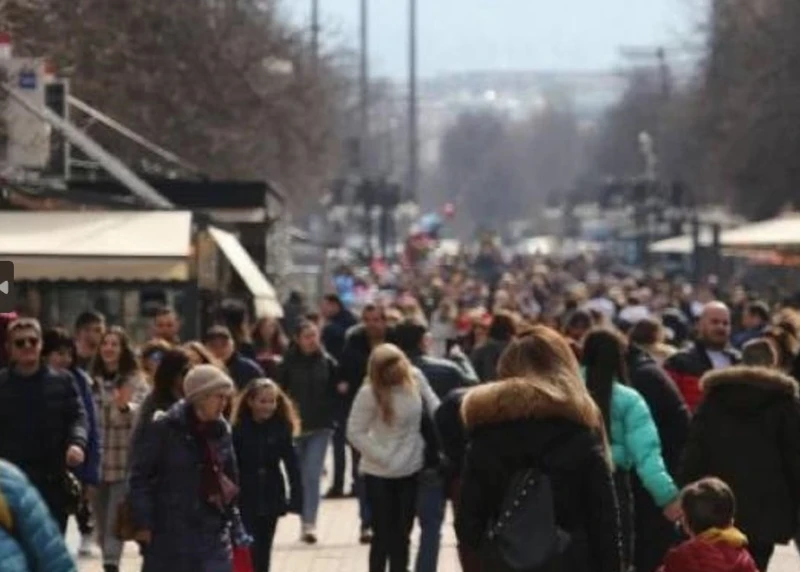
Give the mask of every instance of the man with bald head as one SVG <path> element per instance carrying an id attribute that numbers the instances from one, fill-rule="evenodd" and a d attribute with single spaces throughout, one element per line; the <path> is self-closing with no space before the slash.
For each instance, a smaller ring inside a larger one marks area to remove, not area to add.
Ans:
<path id="1" fill-rule="evenodd" d="M 726 368 L 738 364 L 740 360 L 739 354 L 730 347 L 731 327 L 731 315 L 727 306 L 721 302 L 714 301 L 706 304 L 701 311 L 697 326 L 696 342 L 690 347 L 675 354 L 664 363 L 664 367 L 677 384 L 690 411 L 694 412 L 702 397 L 699 380 L 709 371 Z"/>

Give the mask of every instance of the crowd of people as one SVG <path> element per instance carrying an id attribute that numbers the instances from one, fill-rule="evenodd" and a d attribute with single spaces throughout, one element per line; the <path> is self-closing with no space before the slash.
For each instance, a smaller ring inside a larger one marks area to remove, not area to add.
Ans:
<path id="1" fill-rule="evenodd" d="M 436 572 L 447 503 L 452 504 L 460 563 L 464 571 L 536 570 L 669 572 L 766 571 L 776 545 L 798 537 L 800 523 L 800 316 L 789 304 L 763 300 L 741 286 L 722 292 L 713 282 L 695 288 L 665 276 L 621 275 L 593 260 L 499 262 L 488 248 L 472 261 L 450 260 L 389 278 L 376 274 L 363 287 L 372 291 L 358 307 L 348 307 L 339 294 L 327 294 L 316 309 L 295 292 L 281 320 L 264 317 L 251 326 L 243 307 L 234 306 L 197 341 L 180 340 L 181 318 L 169 307 L 154 316 L 152 338 L 137 347 L 123 330 L 92 310 L 80 315 L 72 330 L 44 328 L 33 318 L 5 316 L 7 363 L 0 375 L 0 558 L 27 562 L 27 570 L 74 570 L 61 538 L 72 515 L 82 535 L 81 557 L 100 551 L 106 572 L 118 571 L 125 541 L 138 541 L 146 571 L 231 571 L 236 554 L 248 553 L 257 572 L 269 571 L 277 521 L 289 513 L 299 515 L 298 540 L 311 546 L 320 540 L 316 524 L 322 498 L 357 498 L 361 528 L 353 536 L 369 547 L 369 572 L 409 572 L 413 523 L 421 527 L 414 571 Z M 329 448 L 333 459 L 329 490 L 322 492 Z"/>

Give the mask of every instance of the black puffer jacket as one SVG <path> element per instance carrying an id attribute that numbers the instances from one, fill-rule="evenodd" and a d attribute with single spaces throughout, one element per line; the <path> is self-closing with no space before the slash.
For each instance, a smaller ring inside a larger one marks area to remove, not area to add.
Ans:
<path id="1" fill-rule="evenodd" d="M 800 504 L 800 403 L 797 385 L 792 378 L 773 370 L 748 367 L 735 367 L 709 373 L 701 380 L 705 396 L 692 421 L 682 472 L 682 482 L 687 483 L 709 475 L 717 476 L 729 484 L 737 498 L 737 525 L 748 537 L 753 546 L 787 542 L 797 530 L 797 517 Z"/>
<path id="2" fill-rule="evenodd" d="M 61 505 L 63 489 L 63 477 L 66 471 L 66 453 L 69 446 L 75 445 L 86 451 L 88 436 L 87 415 L 74 379 L 70 374 L 62 374 L 43 366 L 34 376 L 23 378 L 11 369 L 0 370 L 0 456 L 22 469 L 40 492 L 50 507 Z M 31 436 L 26 430 L 30 422 L 41 422 L 40 433 L 43 441 L 31 443 Z M 35 412 L 26 400 L 35 395 L 42 408 Z"/>
<path id="3" fill-rule="evenodd" d="M 301 419 L 303 432 L 308 432 L 331 428 L 333 424 L 333 404 L 336 394 L 336 384 L 338 380 L 337 365 L 334 359 L 323 351 L 308 355 L 302 353 L 296 345 L 291 345 L 278 368 L 277 381 L 297 405 Z"/>
<path id="4" fill-rule="evenodd" d="M 554 399 L 540 389 L 536 380 L 507 380 L 475 388 L 465 397 L 462 410 L 470 441 L 462 476 L 461 503 L 457 512 L 456 529 L 459 542 L 474 550 L 480 549 L 488 523 L 496 517 L 513 473 L 526 468 L 540 467 L 549 475 L 553 483 L 556 520 L 559 526 L 572 536 L 563 569 L 572 572 L 620 572 L 620 535 L 617 504 L 608 461 L 600 437 L 578 420 L 583 414 L 565 399 Z"/>

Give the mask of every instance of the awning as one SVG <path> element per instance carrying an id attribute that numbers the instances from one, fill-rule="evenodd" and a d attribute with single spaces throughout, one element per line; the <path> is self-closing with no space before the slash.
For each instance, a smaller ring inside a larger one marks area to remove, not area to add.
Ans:
<path id="1" fill-rule="evenodd" d="M 241 244 L 237 237 L 231 233 L 212 226 L 208 229 L 211 236 L 249 290 L 253 297 L 256 317 L 258 318 L 266 316 L 278 318 L 283 317 L 283 311 L 277 297 L 276 291 Z"/>
<path id="2" fill-rule="evenodd" d="M 648 250 L 653 253 L 664 254 L 678 254 L 689 255 L 693 253 L 694 247 L 694 237 L 690 234 L 665 239 L 651 243 Z M 701 228 L 699 239 L 700 246 L 707 246 L 711 244 L 713 240 L 713 233 L 708 228 Z"/>
<path id="3" fill-rule="evenodd" d="M 15 262 L 15 280 L 160 281 L 184 281 L 189 279 L 192 213 L 182 211 L 37 211 L 21 212 L 0 212 L 0 259 Z"/>
<path id="4" fill-rule="evenodd" d="M 724 230 L 720 233 L 720 244 L 723 248 L 733 251 L 743 249 L 763 249 L 767 248 L 782 249 L 800 248 L 800 215 L 792 214 L 761 222 L 744 225 L 734 229 Z M 691 235 L 685 235 L 659 241 L 651 244 L 650 251 L 656 253 L 691 254 L 693 250 L 693 239 Z M 712 231 L 705 225 L 700 231 L 700 245 L 709 246 L 713 239 Z"/>
<path id="5" fill-rule="evenodd" d="M 746 225 L 723 233 L 721 237 L 721 244 L 726 247 L 745 248 L 800 248 L 800 216 L 793 214 L 761 222 Z"/>

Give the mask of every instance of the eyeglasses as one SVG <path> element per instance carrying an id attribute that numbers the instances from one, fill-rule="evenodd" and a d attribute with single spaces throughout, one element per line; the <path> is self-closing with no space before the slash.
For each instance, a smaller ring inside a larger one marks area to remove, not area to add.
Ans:
<path id="1" fill-rule="evenodd" d="M 32 347 L 37 347 L 40 341 L 38 337 L 33 336 L 29 337 L 16 338 L 13 342 L 13 344 L 16 348 L 21 349 L 29 346 Z"/>

